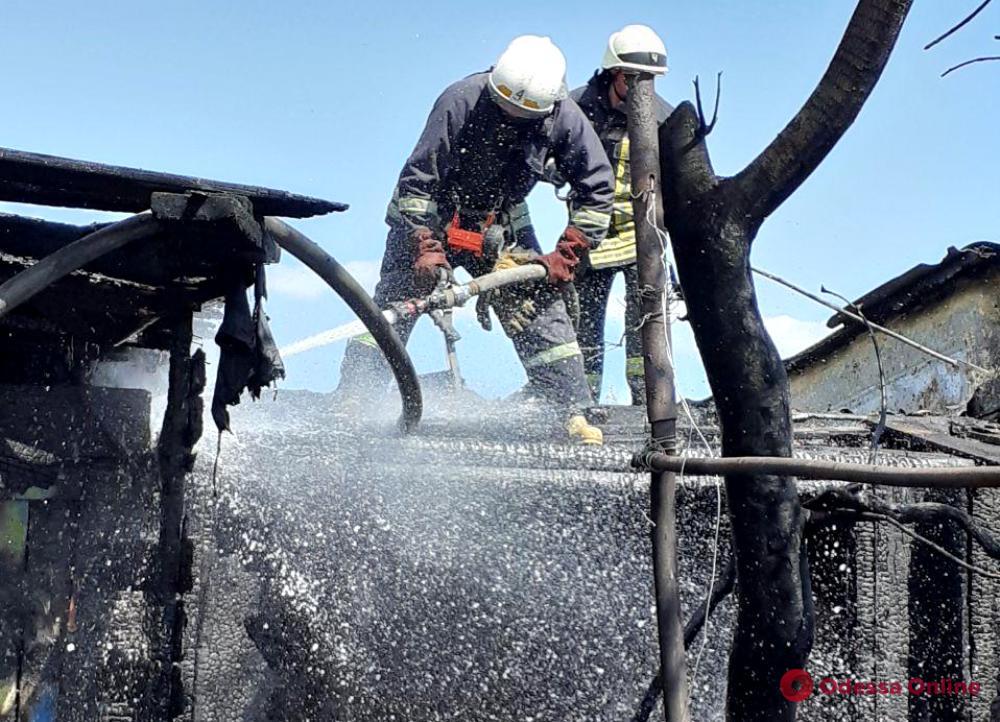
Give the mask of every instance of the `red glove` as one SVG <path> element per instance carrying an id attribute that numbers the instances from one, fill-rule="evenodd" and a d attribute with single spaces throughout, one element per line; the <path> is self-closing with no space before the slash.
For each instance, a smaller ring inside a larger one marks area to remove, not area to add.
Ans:
<path id="1" fill-rule="evenodd" d="M 451 270 L 442 243 L 434 237 L 431 231 L 426 228 L 418 228 L 412 233 L 411 237 L 416 246 L 416 256 L 413 266 L 414 275 L 417 285 L 421 288 L 433 288 L 437 282 L 439 269 Z"/>
<path id="2" fill-rule="evenodd" d="M 570 282 L 574 280 L 575 269 L 579 264 L 581 259 L 589 253 L 590 246 L 583 233 L 573 226 L 566 228 L 557 243 L 554 251 L 540 256 L 535 260 L 545 266 L 548 271 L 548 281 L 554 284 Z"/>

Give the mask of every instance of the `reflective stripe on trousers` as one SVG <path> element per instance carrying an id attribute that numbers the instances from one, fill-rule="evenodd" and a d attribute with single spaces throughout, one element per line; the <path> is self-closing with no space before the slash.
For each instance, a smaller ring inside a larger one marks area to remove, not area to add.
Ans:
<path id="1" fill-rule="evenodd" d="M 538 366 L 555 363 L 564 359 L 576 356 L 582 356 L 581 350 L 577 341 L 574 341 L 558 345 L 527 358 L 523 359 L 523 364 L 526 369 L 534 368 Z"/>

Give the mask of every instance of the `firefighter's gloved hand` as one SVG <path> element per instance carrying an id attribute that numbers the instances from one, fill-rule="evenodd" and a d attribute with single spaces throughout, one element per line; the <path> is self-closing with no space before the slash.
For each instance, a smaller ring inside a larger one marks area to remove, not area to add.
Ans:
<path id="1" fill-rule="evenodd" d="M 439 278 L 439 269 L 444 269 L 450 273 L 451 269 L 447 259 L 443 245 L 439 240 L 435 238 L 430 230 L 426 228 L 418 228 L 412 233 L 411 237 L 416 246 L 416 255 L 413 267 L 414 277 L 418 288 L 429 290 L 435 287 Z"/>
<path id="2" fill-rule="evenodd" d="M 548 281 L 553 284 L 566 283 L 574 280 L 576 268 L 580 263 L 582 257 L 586 257 L 589 252 L 589 244 L 583 233 L 572 226 L 566 228 L 556 245 L 556 250 L 538 257 L 536 260 L 548 269 Z"/>

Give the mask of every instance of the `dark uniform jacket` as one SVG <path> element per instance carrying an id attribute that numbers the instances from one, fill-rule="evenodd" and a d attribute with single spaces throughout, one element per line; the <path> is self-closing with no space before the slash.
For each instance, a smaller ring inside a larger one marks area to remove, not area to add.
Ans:
<path id="1" fill-rule="evenodd" d="M 571 95 L 589 119 L 598 135 L 610 160 L 615 177 L 613 214 L 607 237 L 600 247 L 590 254 L 590 263 L 592 268 L 605 268 L 632 264 L 636 260 L 635 227 L 632 205 L 627 128 L 627 116 L 623 109 L 613 109 L 608 97 L 612 74 L 608 72 L 597 72 L 586 85 L 572 91 Z M 672 106 L 658 96 L 654 96 L 657 122 L 662 125 L 673 110 Z"/>
<path id="2" fill-rule="evenodd" d="M 546 161 L 551 159 L 573 190 L 569 223 L 584 233 L 594 248 L 605 238 L 612 209 L 613 177 L 607 156 L 591 124 L 574 101 L 567 99 L 558 103 L 553 113 L 540 120 L 513 120 L 493 102 L 487 84 L 488 72 L 472 75 L 448 87 L 436 101 L 418 143 L 403 168 L 386 218 L 390 224 L 403 223 L 410 228 L 424 226 L 442 235 L 458 209 L 463 227 L 477 230 L 491 210 L 503 214 L 513 233 L 531 225 L 524 199 L 542 177 Z"/>

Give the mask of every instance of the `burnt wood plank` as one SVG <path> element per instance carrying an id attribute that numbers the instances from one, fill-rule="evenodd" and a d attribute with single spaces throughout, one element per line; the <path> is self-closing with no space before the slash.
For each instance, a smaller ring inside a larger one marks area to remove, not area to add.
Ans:
<path id="1" fill-rule="evenodd" d="M 348 205 L 267 188 L 143 170 L 0 148 L 0 200 L 26 203 L 130 212 L 149 210 L 152 193 L 160 191 L 181 193 L 192 190 L 238 194 L 247 197 L 252 203 L 257 214 L 300 218 L 347 210 Z"/>

